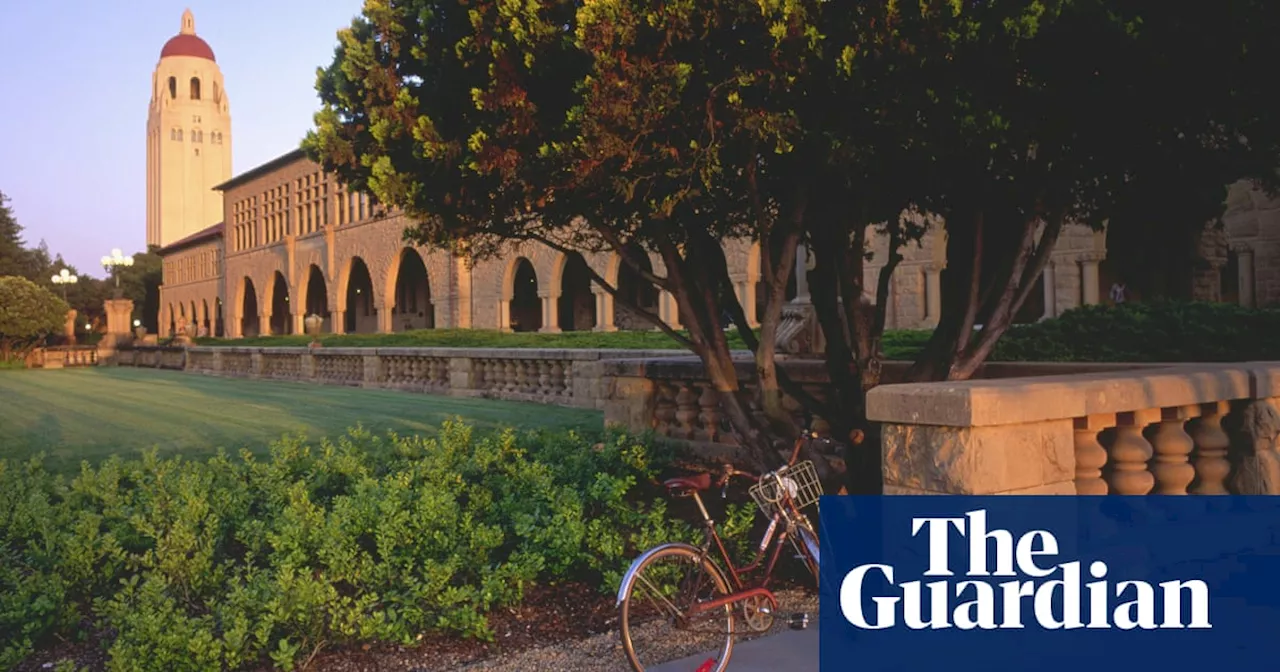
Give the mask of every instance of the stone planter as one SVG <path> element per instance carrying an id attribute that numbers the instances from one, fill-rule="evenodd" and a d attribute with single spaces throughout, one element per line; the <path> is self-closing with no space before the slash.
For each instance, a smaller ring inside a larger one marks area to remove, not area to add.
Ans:
<path id="1" fill-rule="evenodd" d="M 308 335 L 312 337 L 312 341 L 308 346 L 312 348 L 322 347 L 318 338 L 321 332 L 323 324 L 323 318 L 315 314 L 309 314 L 304 319 L 304 332 Z"/>

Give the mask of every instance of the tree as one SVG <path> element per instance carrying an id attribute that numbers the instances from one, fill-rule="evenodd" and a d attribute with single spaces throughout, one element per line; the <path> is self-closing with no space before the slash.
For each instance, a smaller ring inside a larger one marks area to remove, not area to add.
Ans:
<path id="1" fill-rule="evenodd" d="M 0 276 L 0 361 L 7 361 L 15 354 L 24 356 L 28 349 L 41 343 L 51 334 L 59 332 L 63 328 L 68 308 L 63 300 L 47 290 L 24 278 L 13 276 Z"/>
<path id="2" fill-rule="evenodd" d="M 0 191 L 0 275 L 20 276 L 35 280 L 48 265 L 47 249 L 43 250 L 45 255 L 42 260 L 38 252 L 26 248 L 22 236 L 23 229 L 14 216 L 12 210 L 8 204 L 10 200 L 4 193 Z"/>
<path id="3" fill-rule="evenodd" d="M 118 268 L 116 272 L 119 274 L 123 296 L 133 301 L 135 306 L 133 317 L 140 320 L 150 333 L 157 333 L 160 308 L 159 289 L 163 279 L 163 260 L 157 253 L 159 247 L 149 246 L 146 252 L 137 253 L 133 255 L 134 262 L 132 266 Z"/>
<path id="4" fill-rule="evenodd" d="M 370 0 L 350 28 L 341 32 L 333 63 L 317 76 L 322 109 L 303 147 L 345 182 L 420 220 L 407 234 L 418 242 L 492 256 L 512 241 L 536 240 L 557 249 L 614 249 L 639 275 L 675 296 L 687 336 L 645 315 L 700 357 L 737 434 L 763 464 L 776 464 L 778 442 L 796 431 L 780 400 L 785 392 L 831 423 L 838 437 L 865 425 L 864 393 L 879 382 L 879 350 L 890 278 L 904 247 L 945 220 L 947 264 L 940 325 L 910 376 L 921 381 L 971 377 L 1027 298 L 1066 222 L 1100 226 L 1148 182 L 1177 179 L 1171 186 L 1199 194 L 1238 178 L 1275 178 L 1280 143 L 1263 81 L 1277 49 L 1261 26 L 1275 25 L 1277 8 L 1263 0 L 1229 0 L 1206 19 L 1155 0 L 1113 5 L 1102 0 L 948 1 L 830 3 L 823 0 L 600 1 L 545 0 L 533 3 Z M 810 287 L 828 345 L 825 357 L 833 391 L 822 399 L 806 394 L 775 365 L 777 329 L 797 246 L 803 242 L 815 253 Z M 734 235 L 761 241 L 766 287 L 760 333 L 753 334 L 731 288 L 720 240 Z M 753 381 L 738 378 L 722 327 L 722 304 L 756 356 Z M 863 286 L 871 234 L 888 238 L 888 256 L 875 283 Z M 631 252 L 636 245 L 661 257 L 663 269 L 650 273 Z M 879 459 L 873 440 L 856 467 L 869 475 Z"/>

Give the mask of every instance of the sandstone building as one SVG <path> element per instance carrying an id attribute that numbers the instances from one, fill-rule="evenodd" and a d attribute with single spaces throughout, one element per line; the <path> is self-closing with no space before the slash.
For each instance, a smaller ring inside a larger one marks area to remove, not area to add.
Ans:
<path id="1" fill-rule="evenodd" d="M 650 328 L 589 281 L 587 265 L 674 325 L 678 323 L 674 299 L 637 281 L 616 254 L 563 254 L 532 242 L 514 246 L 502 259 L 470 264 L 448 253 L 405 245 L 402 234 L 409 222 L 400 212 L 384 210 L 365 194 L 351 193 L 297 149 L 237 176 L 230 177 L 230 123 L 223 84 L 210 48 L 196 36 L 189 11 L 183 17 L 183 32 L 166 46 L 156 73 L 156 95 L 149 124 L 148 237 L 163 240 L 160 335 L 170 336 L 179 324 L 193 325 L 199 334 L 232 337 L 302 333 L 305 315 L 321 315 L 328 333 L 387 332 L 426 328 L 471 328 L 545 332 Z M 1197 283 L 1199 298 L 1236 300 L 1248 306 L 1280 301 L 1280 205 L 1236 185 L 1225 216 L 1228 243 L 1205 237 L 1215 255 Z M 1071 225 L 1062 234 L 1037 289 L 1017 318 L 1021 323 L 1051 317 L 1076 306 L 1101 302 L 1117 274 L 1106 259 L 1106 234 Z M 887 323 L 888 328 L 925 328 L 937 323 L 940 310 L 940 274 L 945 262 L 944 232 L 935 227 L 918 246 L 909 246 L 893 277 Z M 748 241 L 725 241 L 735 291 L 745 306 L 757 306 L 761 273 L 759 247 Z M 866 286 L 873 287 L 885 254 L 883 237 L 867 270 Z M 809 294 L 802 269 L 787 296 L 802 302 Z M 209 100 L 169 86 L 172 81 L 208 88 Z M 191 143 L 191 132 L 203 133 L 203 142 Z M 168 137 L 171 130 L 185 133 L 185 140 Z M 661 273 L 661 260 L 654 256 L 649 263 Z M 797 269 L 805 268 L 802 249 Z"/>

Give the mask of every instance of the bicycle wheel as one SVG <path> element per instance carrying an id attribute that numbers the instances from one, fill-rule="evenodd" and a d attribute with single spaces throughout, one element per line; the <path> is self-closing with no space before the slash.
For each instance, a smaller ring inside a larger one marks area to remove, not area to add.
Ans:
<path id="1" fill-rule="evenodd" d="M 698 655 L 696 669 L 706 672 L 722 672 L 727 667 L 733 646 L 734 620 L 733 604 L 690 615 L 688 611 L 691 605 L 728 595 L 730 591 L 728 583 L 717 566 L 691 546 L 669 545 L 649 551 L 624 580 L 620 603 L 622 641 L 627 658 L 636 672 L 641 672 L 667 661 Z"/>
<path id="2" fill-rule="evenodd" d="M 805 566 L 814 578 L 816 588 L 820 582 L 820 547 L 818 537 L 807 518 L 800 516 L 791 540 Z"/>

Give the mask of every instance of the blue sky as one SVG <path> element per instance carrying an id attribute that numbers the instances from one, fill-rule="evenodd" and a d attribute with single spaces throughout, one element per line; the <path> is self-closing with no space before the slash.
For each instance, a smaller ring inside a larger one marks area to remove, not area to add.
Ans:
<path id="1" fill-rule="evenodd" d="M 189 7 L 195 16 L 197 34 L 209 43 L 223 72 L 231 106 L 233 143 L 233 173 L 238 174 L 297 147 L 320 104 L 314 90 L 316 67 L 331 63 L 337 33 L 359 13 L 363 0 L 78 0 L 41 0 L 34 2 L 6 2 L 0 24 L 0 180 L 0 192 L 6 193 L 30 246 L 42 239 L 83 273 L 103 277 L 98 259 L 115 247 L 137 252 L 145 246 L 145 133 L 151 76 L 164 43 L 179 31 L 182 11 Z"/>

